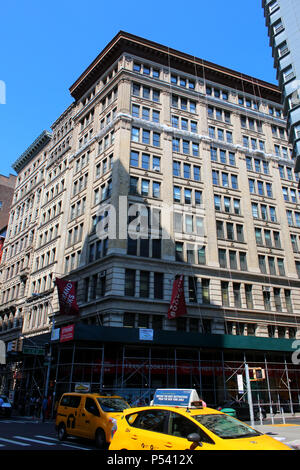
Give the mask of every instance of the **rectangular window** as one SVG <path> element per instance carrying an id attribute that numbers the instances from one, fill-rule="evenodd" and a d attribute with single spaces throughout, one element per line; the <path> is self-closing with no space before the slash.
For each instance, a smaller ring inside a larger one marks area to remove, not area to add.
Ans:
<path id="1" fill-rule="evenodd" d="M 135 279 L 136 271 L 131 269 L 125 269 L 125 296 L 134 296 L 135 294 Z"/>

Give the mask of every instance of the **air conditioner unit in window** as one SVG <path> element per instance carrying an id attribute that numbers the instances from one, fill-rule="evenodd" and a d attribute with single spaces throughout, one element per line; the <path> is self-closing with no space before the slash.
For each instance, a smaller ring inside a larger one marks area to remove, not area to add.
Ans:
<path id="1" fill-rule="evenodd" d="M 264 286 L 263 288 L 263 292 L 270 292 L 271 290 L 271 288 L 267 286 Z"/>
<path id="2" fill-rule="evenodd" d="M 154 171 L 159 172 L 160 172 L 159 166 L 158 168 L 156 165 L 153 169 Z"/>

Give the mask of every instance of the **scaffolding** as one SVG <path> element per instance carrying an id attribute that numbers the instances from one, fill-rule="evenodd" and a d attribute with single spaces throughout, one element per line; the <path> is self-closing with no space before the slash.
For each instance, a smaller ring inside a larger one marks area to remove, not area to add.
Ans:
<path id="1" fill-rule="evenodd" d="M 54 345 L 50 371 L 49 392 L 53 399 L 53 404 L 66 392 L 74 391 L 75 385 L 79 383 L 88 383 L 92 392 L 120 395 L 134 405 L 149 404 L 157 388 L 194 388 L 209 406 L 215 407 L 229 399 L 247 399 L 247 394 L 239 390 L 237 375 L 245 376 L 244 364 L 248 364 L 250 368 L 259 368 L 264 371 L 262 380 L 251 381 L 252 398 L 254 405 L 264 406 L 269 413 L 292 412 L 300 411 L 300 367 L 290 362 L 288 354 L 262 353 L 221 350 L 203 350 L 199 348 L 128 345 L 114 345 L 105 343 L 95 346 L 71 342 Z M 14 387 L 17 397 L 37 395 L 42 396 L 45 390 L 47 368 L 43 358 L 29 357 L 17 365 L 14 376 Z"/>

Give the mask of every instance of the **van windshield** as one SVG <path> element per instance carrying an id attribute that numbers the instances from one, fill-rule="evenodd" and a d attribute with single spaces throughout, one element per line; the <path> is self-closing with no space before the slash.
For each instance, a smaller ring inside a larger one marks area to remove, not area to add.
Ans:
<path id="1" fill-rule="evenodd" d="M 239 438 L 252 437 L 261 435 L 261 433 L 253 429 L 247 425 L 227 415 L 223 414 L 213 414 L 209 415 L 193 415 L 194 420 L 195 419 L 209 430 L 221 438 L 226 439 L 235 439 Z"/>
<path id="2" fill-rule="evenodd" d="M 97 398 L 97 400 L 101 407 L 104 412 L 121 412 L 125 409 L 129 408 L 129 405 L 121 398 L 102 397 L 104 398 Z"/>

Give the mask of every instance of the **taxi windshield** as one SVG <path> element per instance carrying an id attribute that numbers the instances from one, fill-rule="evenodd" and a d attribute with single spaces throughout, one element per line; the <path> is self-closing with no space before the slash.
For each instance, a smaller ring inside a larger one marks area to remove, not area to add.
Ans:
<path id="1" fill-rule="evenodd" d="M 101 407 L 104 412 L 121 412 L 125 409 L 129 408 L 129 405 L 121 398 L 104 397 L 102 398 L 98 397 L 97 400 Z"/>
<path id="2" fill-rule="evenodd" d="M 193 415 L 193 418 L 197 420 L 200 424 L 204 426 L 219 437 L 225 439 L 234 439 L 250 437 L 261 435 L 261 433 L 255 430 L 243 423 L 227 415 L 223 414 L 212 414 L 208 415 Z"/>

